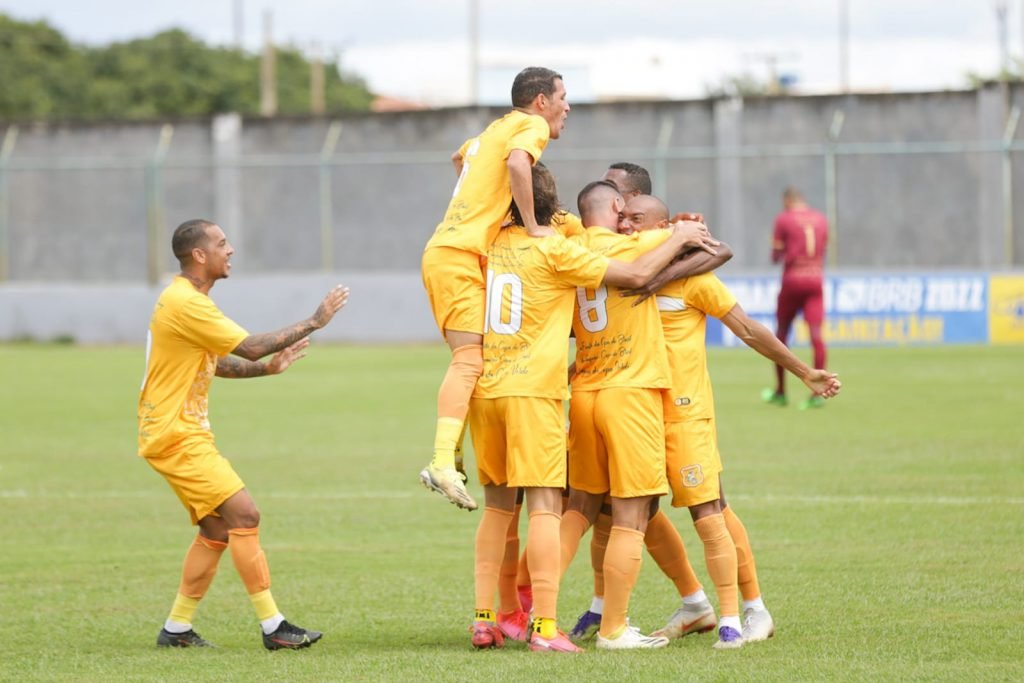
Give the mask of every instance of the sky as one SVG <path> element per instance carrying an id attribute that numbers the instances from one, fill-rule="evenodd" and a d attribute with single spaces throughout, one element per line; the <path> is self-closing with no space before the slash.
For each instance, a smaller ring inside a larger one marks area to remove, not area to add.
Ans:
<path id="1" fill-rule="evenodd" d="M 849 89 L 863 93 L 967 88 L 969 72 L 993 76 L 999 69 L 1002 53 L 996 5 L 1007 5 L 1007 51 L 1012 58 L 1024 59 L 1024 0 L 630 0 L 616 3 L 593 0 L 229 0 L 0 0 L 0 11 L 20 20 L 47 20 L 75 43 L 100 44 L 148 36 L 172 27 L 182 28 L 210 44 L 234 44 L 240 39 L 246 49 L 257 50 L 262 42 L 265 15 L 271 16 L 273 40 L 337 59 L 343 71 L 361 76 L 375 93 L 440 106 L 472 103 L 507 104 L 511 79 L 520 68 L 531 65 L 549 66 L 563 73 L 571 102 L 634 98 L 698 99 L 730 77 L 745 74 L 765 82 L 772 74 L 792 79 L 796 93 L 839 92 L 843 84 L 840 54 L 840 7 L 847 7 Z M 472 7 L 477 7 L 478 77 L 474 88 L 470 44 Z"/>

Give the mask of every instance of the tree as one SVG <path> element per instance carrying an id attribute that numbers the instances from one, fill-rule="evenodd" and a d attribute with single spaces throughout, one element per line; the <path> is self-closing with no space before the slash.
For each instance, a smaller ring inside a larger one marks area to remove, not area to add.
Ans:
<path id="1" fill-rule="evenodd" d="M 237 49 L 208 46 L 181 29 L 173 29 L 145 38 L 98 47 L 75 47 L 46 22 L 24 23 L 0 15 L 0 118 L 17 119 L 95 118 L 146 119 L 161 117 L 204 116 L 231 111 L 254 116 L 259 113 L 259 57 Z M 310 64 L 296 49 L 279 50 L 277 71 L 279 111 L 283 114 L 301 114 L 310 112 Z M 373 97 L 359 78 L 342 78 L 337 69 L 325 68 L 326 111 L 368 110 Z"/>

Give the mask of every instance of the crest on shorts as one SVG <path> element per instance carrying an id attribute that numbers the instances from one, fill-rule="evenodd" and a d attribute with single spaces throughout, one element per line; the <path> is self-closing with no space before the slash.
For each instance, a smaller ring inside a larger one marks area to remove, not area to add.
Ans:
<path id="1" fill-rule="evenodd" d="M 680 469 L 683 485 L 687 487 L 696 487 L 704 482 L 704 475 L 700 464 L 693 464 Z"/>

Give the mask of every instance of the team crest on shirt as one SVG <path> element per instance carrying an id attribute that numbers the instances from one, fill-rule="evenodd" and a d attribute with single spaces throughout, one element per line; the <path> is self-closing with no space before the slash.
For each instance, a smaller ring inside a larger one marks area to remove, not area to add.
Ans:
<path id="1" fill-rule="evenodd" d="M 684 467 L 680 471 L 683 485 L 687 487 L 696 487 L 704 482 L 704 475 L 700 464 L 695 464 Z"/>

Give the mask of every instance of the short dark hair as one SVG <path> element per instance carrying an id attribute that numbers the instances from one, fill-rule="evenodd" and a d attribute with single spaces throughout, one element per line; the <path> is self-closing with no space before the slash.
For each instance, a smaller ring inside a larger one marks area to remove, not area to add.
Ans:
<path id="1" fill-rule="evenodd" d="M 516 75 L 511 90 L 512 107 L 527 108 L 540 93 L 550 97 L 554 93 L 556 80 L 562 79 L 562 75 L 550 69 L 542 67 L 527 67 Z"/>
<path id="2" fill-rule="evenodd" d="M 172 251 L 182 265 L 191 259 L 191 253 L 193 249 L 204 245 L 207 238 L 207 229 L 216 224 L 211 221 L 204 219 L 191 219 L 182 223 L 175 229 L 172 239 Z"/>
<path id="3" fill-rule="evenodd" d="M 644 168 L 634 163 L 626 162 L 618 162 L 610 165 L 608 169 L 615 169 L 624 171 L 628 180 L 631 184 L 631 187 L 619 188 L 622 193 L 636 192 L 647 195 L 652 194 L 652 184 L 649 172 Z"/>
<path id="4" fill-rule="evenodd" d="M 787 186 L 783 193 L 783 198 L 785 201 L 796 202 L 804 201 L 804 197 L 800 190 L 794 186 Z"/>
<path id="5" fill-rule="evenodd" d="M 554 215 L 560 208 L 556 183 L 553 175 L 543 163 L 539 162 L 532 167 L 532 182 L 534 206 L 534 216 L 538 225 L 548 225 Z M 514 222 L 518 225 L 524 225 L 519 207 L 513 201 L 512 206 L 512 214 Z"/>
<path id="6" fill-rule="evenodd" d="M 620 196 L 619 190 L 615 184 L 606 180 L 599 180 L 588 183 L 579 193 L 577 199 L 577 207 L 581 217 L 585 219 L 586 215 L 591 215 L 598 207 L 598 203 L 600 196 L 605 194 L 610 191 Z"/>

